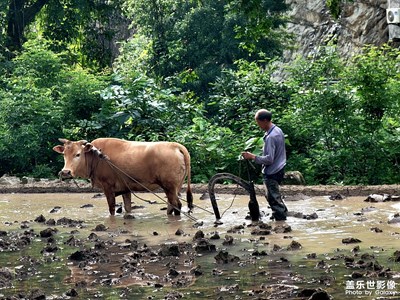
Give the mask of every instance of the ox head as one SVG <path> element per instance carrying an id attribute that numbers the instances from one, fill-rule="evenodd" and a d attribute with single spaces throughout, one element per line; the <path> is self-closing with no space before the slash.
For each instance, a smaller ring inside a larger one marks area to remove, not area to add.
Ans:
<path id="1" fill-rule="evenodd" d="M 53 147 L 53 150 L 59 153 L 64 155 L 64 166 L 60 173 L 60 177 L 65 179 L 70 178 L 77 177 L 88 178 L 89 175 L 87 169 L 86 157 L 85 153 L 90 151 L 94 146 L 85 140 L 75 141 L 70 141 L 66 139 L 60 139 L 58 140 L 64 144 Z"/>

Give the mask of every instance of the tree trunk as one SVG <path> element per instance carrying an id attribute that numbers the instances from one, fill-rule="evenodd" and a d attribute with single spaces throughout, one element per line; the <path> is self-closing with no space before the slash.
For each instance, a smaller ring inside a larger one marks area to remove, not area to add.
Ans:
<path id="1" fill-rule="evenodd" d="M 20 50 L 24 41 L 24 30 L 26 26 L 33 22 L 36 16 L 40 11 L 50 0 L 38 0 L 29 6 L 26 6 L 26 0 L 10 0 L 9 7 L 7 14 L 7 41 L 6 45 L 9 51 L 11 52 Z"/>

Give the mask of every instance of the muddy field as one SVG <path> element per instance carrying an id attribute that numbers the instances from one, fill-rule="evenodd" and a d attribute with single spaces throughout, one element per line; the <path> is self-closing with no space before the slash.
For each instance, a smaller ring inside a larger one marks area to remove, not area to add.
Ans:
<path id="1" fill-rule="evenodd" d="M 184 214 L 180 217 L 166 217 L 165 204 L 160 199 L 164 194 L 141 194 L 136 198 L 132 215 L 118 214 L 114 217 L 109 217 L 105 198 L 86 182 L 31 181 L 0 186 L 0 299 L 314 299 L 400 299 L 400 205 L 397 186 L 366 187 L 310 186 L 282 186 L 290 213 L 287 222 L 274 222 L 269 220 L 270 212 L 265 202 L 262 185 L 256 187 L 262 215 L 260 222 L 249 221 L 246 192 L 234 185 L 217 185 L 218 204 L 222 215 L 221 224 L 216 224 L 206 192 L 207 185 L 194 185 L 196 209 L 192 215 Z"/>

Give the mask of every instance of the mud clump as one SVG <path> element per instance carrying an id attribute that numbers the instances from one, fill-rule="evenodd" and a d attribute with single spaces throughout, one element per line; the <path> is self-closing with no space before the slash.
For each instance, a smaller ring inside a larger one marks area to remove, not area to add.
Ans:
<path id="1" fill-rule="evenodd" d="M 0 288 L 11 287 L 12 283 L 12 281 L 14 278 L 13 272 L 8 268 L 4 267 L 2 268 L 0 268 Z"/>
<path id="2" fill-rule="evenodd" d="M 166 256 L 180 256 L 181 253 L 178 244 L 163 244 L 158 252 L 158 255 L 161 256 L 165 257 Z"/>
<path id="3" fill-rule="evenodd" d="M 287 250 L 291 250 L 290 251 L 294 250 L 298 250 L 302 249 L 302 245 L 298 242 L 296 241 L 292 241 L 290 245 L 287 248 Z"/>
<path id="4" fill-rule="evenodd" d="M 47 229 L 40 231 L 40 237 L 43 238 L 47 238 L 51 237 L 58 232 L 58 230 L 53 228 L 47 228 Z"/>
<path id="5" fill-rule="evenodd" d="M 103 231 L 107 231 L 107 227 L 103 224 L 98 224 L 100 225 L 96 225 L 96 228 L 95 226 L 94 231 L 99 232 Z"/>
<path id="6" fill-rule="evenodd" d="M 217 264 L 226 264 L 230 263 L 239 262 L 240 260 L 241 259 L 237 256 L 232 255 L 227 252 L 228 251 L 220 251 L 214 258 Z"/>
<path id="7" fill-rule="evenodd" d="M 2 232 L 2 236 L 0 240 L 0 251 L 8 251 L 10 252 L 19 251 L 23 249 L 32 243 L 32 241 L 36 236 L 36 235 L 33 230 L 28 230 L 30 231 L 24 231 L 23 233 L 13 232 Z"/>
<path id="8" fill-rule="evenodd" d="M 348 244 L 361 243 L 361 240 L 360 240 L 356 238 L 350 237 L 351 238 L 346 238 L 342 239 L 342 243 L 344 244 Z"/>

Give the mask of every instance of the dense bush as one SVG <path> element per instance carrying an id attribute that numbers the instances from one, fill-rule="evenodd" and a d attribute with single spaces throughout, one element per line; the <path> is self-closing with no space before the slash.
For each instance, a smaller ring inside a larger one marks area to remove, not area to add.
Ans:
<path id="1" fill-rule="evenodd" d="M 333 47 L 327 47 L 320 52 L 318 57 L 300 60 L 291 70 L 291 79 L 289 83 L 292 92 L 292 98 L 285 117 L 285 121 L 292 145 L 295 149 L 289 163 L 291 167 L 302 171 L 310 183 L 378 184 L 399 182 L 397 158 L 399 154 L 397 144 L 392 142 L 397 139 L 399 127 L 398 116 L 399 100 L 397 96 L 399 91 L 399 51 L 385 47 L 380 48 L 368 47 L 362 55 L 355 56 L 347 66 L 341 60 Z"/>
<path id="2" fill-rule="evenodd" d="M 63 62 L 62 55 L 58 55 L 48 49 L 44 41 L 26 43 L 23 52 L 13 60 L 8 74 L 2 77 L 2 84 L 0 91 L 0 152 L 1 161 L 0 173 L 21 174 L 32 173 L 36 175 L 49 176 L 54 174 L 59 165 L 54 166 L 52 162 L 54 155 L 51 149 L 58 138 L 66 134 L 71 136 L 78 121 L 85 118 L 90 118 L 90 114 L 97 110 L 101 107 L 99 93 L 103 84 L 100 76 L 94 77 L 79 69 L 72 69 Z"/>

